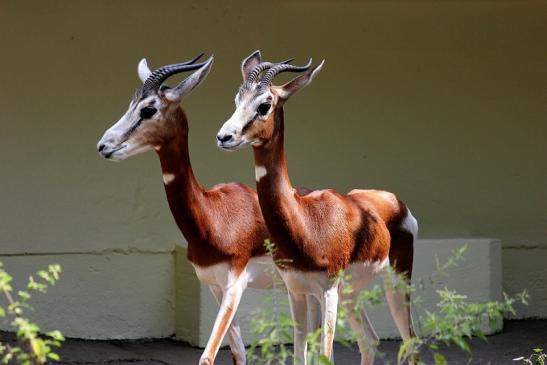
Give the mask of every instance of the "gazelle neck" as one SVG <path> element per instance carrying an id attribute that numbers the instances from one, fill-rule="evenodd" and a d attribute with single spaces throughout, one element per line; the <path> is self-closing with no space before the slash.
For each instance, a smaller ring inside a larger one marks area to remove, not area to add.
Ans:
<path id="1" fill-rule="evenodd" d="M 193 173 L 190 161 L 188 145 L 188 125 L 186 115 L 180 107 L 175 110 L 172 119 L 173 131 L 171 139 L 157 150 L 161 165 L 165 189 L 170 209 L 176 222 L 189 244 L 197 239 L 199 239 L 203 233 L 198 224 L 199 211 L 202 201 L 204 189 L 197 181 Z"/>
<path id="2" fill-rule="evenodd" d="M 262 212 L 271 235 L 278 248 L 284 251 L 283 242 L 293 241 L 302 227 L 302 219 L 300 207 L 295 191 L 290 182 L 284 150 L 284 126 L 283 111 L 281 107 L 276 114 L 274 130 L 272 139 L 263 145 L 253 147 L 254 154 L 258 196 Z"/>
<path id="3" fill-rule="evenodd" d="M 274 194 L 280 197 L 288 194 L 292 194 L 293 189 L 289 177 L 284 148 L 284 116 L 282 107 L 276 111 L 275 118 L 273 136 L 267 143 L 259 146 L 253 146 L 257 189 L 259 196 L 265 197 Z"/>

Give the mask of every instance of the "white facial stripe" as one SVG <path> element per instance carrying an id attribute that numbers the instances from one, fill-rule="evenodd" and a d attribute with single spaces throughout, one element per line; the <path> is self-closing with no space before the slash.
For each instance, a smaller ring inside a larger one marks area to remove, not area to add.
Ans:
<path id="1" fill-rule="evenodd" d="M 129 108 L 119 121 L 112 126 L 106 133 L 113 139 L 118 139 L 128 131 L 136 122 L 140 117 L 140 111 L 143 107 L 148 106 L 158 108 L 157 104 L 157 96 L 152 95 L 134 105 L 129 107 Z M 157 117 L 158 113 L 154 116 Z"/>
<path id="2" fill-rule="evenodd" d="M 138 107 L 138 109 L 140 109 L 147 106 L 156 107 L 157 97 L 154 95 L 152 95 L 143 100 L 139 102 Z"/>
<path id="3" fill-rule="evenodd" d="M 261 166 L 255 166 L 255 176 L 256 182 L 259 182 L 261 178 L 267 175 L 267 170 L 265 167 Z"/>
<path id="4" fill-rule="evenodd" d="M 223 129 L 224 130 L 229 133 L 233 133 L 235 132 L 240 133 L 250 117 L 249 112 L 244 108 L 238 107 L 235 111 L 231 118 L 224 124 Z"/>
<path id="5" fill-rule="evenodd" d="M 234 133 L 238 134 L 241 133 L 246 124 L 255 117 L 256 112 L 259 105 L 266 102 L 270 97 L 273 103 L 273 95 L 269 92 L 267 92 L 254 99 L 252 94 L 237 94 L 235 99 L 236 105 L 236 110 L 230 119 L 226 121 L 221 130 L 221 133 L 231 134 Z M 272 109 L 270 109 L 267 114 L 271 113 Z"/>

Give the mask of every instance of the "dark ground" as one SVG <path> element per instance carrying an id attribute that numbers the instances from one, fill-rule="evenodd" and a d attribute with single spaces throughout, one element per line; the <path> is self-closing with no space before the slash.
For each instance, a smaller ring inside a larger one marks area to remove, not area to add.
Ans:
<path id="1" fill-rule="evenodd" d="M 173 340 L 129 341 L 95 341 L 68 339 L 62 348 L 58 352 L 61 356 L 61 360 L 58 364 L 80 364 L 149 365 L 176 365 L 197 364 L 202 350 Z M 455 348 L 449 348 L 443 351 L 450 365 L 471 364 L 518 364 L 511 359 L 521 356 L 530 354 L 532 348 L 539 347 L 547 350 L 547 320 L 529 320 L 525 321 L 506 321 L 503 332 L 489 337 L 486 343 L 478 339 L 471 339 L 472 355 L 466 354 Z M 346 365 L 359 364 L 360 357 L 356 348 L 348 348 L 338 344 L 335 348 L 335 365 Z M 385 354 L 385 359 L 377 358 L 376 364 L 384 364 L 384 359 L 389 360 L 392 365 L 395 361 L 400 341 L 382 341 L 379 350 Z M 221 349 L 215 364 L 220 365 L 232 365 L 231 354 L 227 349 Z M 0 340 L 11 336 L 0 332 Z M 429 364 L 428 356 L 424 356 L 424 360 Z"/>

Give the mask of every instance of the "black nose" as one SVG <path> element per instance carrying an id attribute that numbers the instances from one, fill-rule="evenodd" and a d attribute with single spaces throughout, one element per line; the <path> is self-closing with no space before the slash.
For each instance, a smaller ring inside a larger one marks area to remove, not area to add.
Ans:
<path id="1" fill-rule="evenodd" d="M 220 135 L 217 135 L 217 140 L 222 143 L 230 141 L 233 137 L 233 135 L 232 134 L 228 134 L 222 135 L 218 134 Z"/>
<path id="2" fill-rule="evenodd" d="M 98 151 L 101 152 L 102 152 L 105 147 L 105 144 L 101 144 L 98 148 Z"/>

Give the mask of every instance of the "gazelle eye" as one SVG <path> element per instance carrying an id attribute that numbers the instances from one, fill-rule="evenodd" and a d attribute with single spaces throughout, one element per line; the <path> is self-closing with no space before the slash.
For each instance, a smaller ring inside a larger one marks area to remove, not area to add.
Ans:
<path id="1" fill-rule="evenodd" d="M 152 107 L 143 107 L 145 108 L 141 109 L 140 114 L 141 118 L 146 119 L 150 119 L 157 111 L 157 109 Z"/>
<path id="2" fill-rule="evenodd" d="M 261 103 L 257 109 L 257 111 L 258 115 L 263 116 L 267 114 L 270 109 L 271 105 L 272 104 L 264 103 L 262 105 Z"/>

